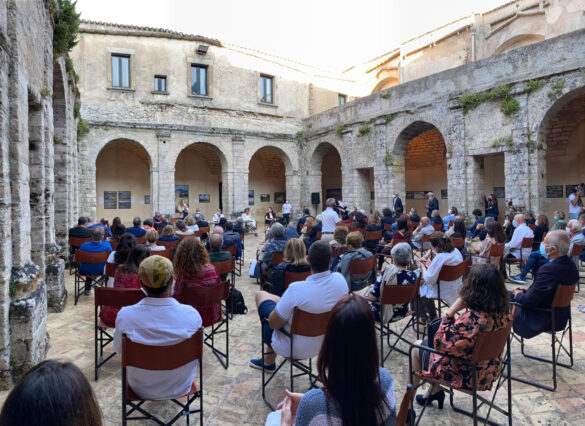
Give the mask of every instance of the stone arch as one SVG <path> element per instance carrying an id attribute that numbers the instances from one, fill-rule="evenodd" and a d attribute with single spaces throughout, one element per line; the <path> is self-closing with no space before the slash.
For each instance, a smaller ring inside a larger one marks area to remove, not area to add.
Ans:
<path id="1" fill-rule="evenodd" d="M 330 195 L 338 199 L 342 199 L 342 164 L 340 151 L 337 146 L 329 142 L 320 142 L 315 148 L 309 158 L 309 168 L 308 172 L 309 184 L 309 192 L 312 193 L 316 192 L 320 193 L 320 203 L 319 207 L 324 207 L 327 195 L 329 189 Z M 340 189 L 334 193 L 330 191 L 335 189 Z"/>
<path id="2" fill-rule="evenodd" d="M 124 224 L 130 224 L 134 216 L 145 218 L 151 216 L 152 192 L 152 160 L 150 154 L 142 144 L 136 140 L 122 137 L 110 140 L 100 148 L 95 157 L 96 207 L 96 220 L 103 216 L 110 218 L 118 215 Z"/>
<path id="3" fill-rule="evenodd" d="M 542 41 L 545 39 L 544 35 L 538 34 L 521 34 L 510 38 L 505 41 L 496 48 L 492 55 L 495 55 L 509 51 L 528 45 Z"/>
<path id="4" fill-rule="evenodd" d="M 228 182 L 227 175 L 228 171 L 227 160 L 222 150 L 212 143 L 204 142 L 195 142 L 184 147 L 178 154 L 174 162 L 175 185 L 175 195 L 174 200 L 175 212 L 178 212 L 181 199 L 186 195 L 190 208 L 194 212 L 198 207 L 207 219 L 212 217 L 218 207 L 223 209 L 226 205 L 227 187 Z M 199 195 L 209 195 L 209 202 L 203 197 Z M 179 193 L 187 189 L 188 193 Z"/>
<path id="5" fill-rule="evenodd" d="M 415 207 L 421 216 L 426 215 L 425 200 L 422 196 L 422 192 L 433 191 L 439 200 L 441 215 L 446 214 L 448 203 L 445 201 L 441 202 L 441 193 L 448 188 L 447 171 L 446 144 L 443 134 L 436 125 L 426 121 L 419 120 L 411 123 L 400 132 L 395 142 L 393 151 L 395 168 L 395 191 L 403 195 L 403 203 L 406 208 Z M 396 177 L 403 176 L 403 182 Z"/>
<path id="6" fill-rule="evenodd" d="M 400 84 L 398 77 L 387 77 L 377 83 L 371 92 L 371 94 L 377 93 L 390 88 L 392 87 Z"/>

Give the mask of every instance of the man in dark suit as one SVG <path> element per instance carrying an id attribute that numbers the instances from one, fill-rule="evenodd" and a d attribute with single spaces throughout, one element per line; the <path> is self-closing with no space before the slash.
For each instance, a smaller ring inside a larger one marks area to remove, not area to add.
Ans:
<path id="1" fill-rule="evenodd" d="M 303 216 L 298 220 L 297 227 L 297 233 L 300 234 L 300 232 L 306 222 L 306 220 L 308 217 L 312 217 L 308 208 L 304 208 L 306 209 L 303 209 Z"/>
<path id="2" fill-rule="evenodd" d="M 87 217 L 82 216 L 78 218 L 78 225 L 70 229 L 68 233 L 69 237 L 80 238 L 90 238 L 91 234 L 90 230 L 87 226 L 87 221 L 88 223 Z"/>
<path id="3" fill-rule="evenodd" d="M 433 192 L 428 192 L 430 193 L 427 193 L 428 200 L 427 207 L 427 217 L 431 218 L 433 210 L 439 210 L 439 203 L 437 198 L 435 197 Z"/>
<path id="4" fill-rule="evenodd" d="M 394 193 L 393 210 L 395 213 L 397 210 L 404 211 L 403 204 L 399 196 L 398 197 L 398 193 Z"/>
<path id="5" fill-rule="evenodd" d="M 196 224 L 199 228 L 200 229 L 205 227 L 209 227 L 209 223 L 202 218 L 200 213 L 196 213 L 195 217 L 196 223 Z M 201 236 L 202 239 L 206 239 L 208 238 L 208 234 L 207 233 L 203 233 Z"/>
<path id="6" fill-rule="evenodd" d="M 558 285 L 574 285 L 579 279 L 579 274 L 575 265 L 567 255 L 570 244 L 570 239 L 566 232 L 561 230 L 548 232 L 543 242 L 543 255 L 548 258 L 549 262 L 539 268 L 535 275 L 532 285 L 528 288 L 520 286 L 515 288 L 511 295 L 512 301 L 523 305 L 518 307 L 514 320 L 514 332 L 523 338 L 531 338 L 543 332 L 551 331 L 551 317 L 549 313 L 535 310 L 529 308 L 550 308 Z M 569 315 L 569 308 L 556 308 L 555 313 L 555 329 L 560 330 L 565 328 Z"/>

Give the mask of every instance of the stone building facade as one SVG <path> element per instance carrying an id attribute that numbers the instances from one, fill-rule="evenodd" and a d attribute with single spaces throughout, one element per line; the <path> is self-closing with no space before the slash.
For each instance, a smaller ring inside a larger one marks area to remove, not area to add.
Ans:
<path id="1" fill-rule="evenodd" d="M 75 182 L 77 159 L 75 124 L 73 111 L 75 99 L 74 82 L 65 70 L 65 60 L 61 58 L 54 62 L 52 46 L 53 24 L 56 3 L 52 1 L 23 1 L 7 0 L 0 3 L 0 242 L 0 388 L 6 388 L 25 371 L 43 359 L 48 349 L 49 340 L 46 329 L 47 309 L 61 309 L 64 302 L 64 261 L 59 257 L 66 246 L 67 228 L 77 213 L 76 200 L 77 188 Z"/>

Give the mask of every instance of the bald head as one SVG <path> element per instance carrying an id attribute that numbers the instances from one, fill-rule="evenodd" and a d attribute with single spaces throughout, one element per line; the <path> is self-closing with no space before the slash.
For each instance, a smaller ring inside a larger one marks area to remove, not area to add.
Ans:
<path id="1" fill-rule="evenodd" d="M 223 240 L 222 235 L 217 233 L 213 233 L 210 237 L 210 247 L 211 251 L 220 251 L 223 244 Z"/>
<path id="2" fill-rule="evenodd" d="M 543 241 L 548 254 L 548 258 L 551 259 L 567 255 L 569 250 L 570 243 L 570 239 L 568 235 L 565 231 L 561 230 L 555 230 L 547 233 L 547 234 Z"/>
<path id="3" fill-rule="evenodd" d="M 516 226 L 518 226 L 525 223 L 525 218 L 523 214 L 516 214 L 514 217 L 514 221 L 516 222 Z"/>
<path id="4" fill-rule="evenodd" d="M 213 230 L 213 233 L 216 234 L 223 235 L 224 231 L 224 229 L 220 226 L 215 226 Z"/>
<path id="5" fill-rule="evenodd" d="M 421 225 L 424 227 L 429 225 L 430 224 L 430 220 L 429 218 L 425 216 L 426 217 L 421 218 Z"/>
<path id="6" fill-rule="evenodd" d="M 576 234 L 582 230 L 582 228 L 580 222 L 577 220 L 573 219 L 569 221 L 567 227 L 569 230 L 571 234 Z"/>

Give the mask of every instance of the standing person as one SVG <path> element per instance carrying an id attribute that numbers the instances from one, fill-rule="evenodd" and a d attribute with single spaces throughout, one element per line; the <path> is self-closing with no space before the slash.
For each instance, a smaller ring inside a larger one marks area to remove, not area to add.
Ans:
<path id="1" fill-rule="evenodd" d="M 427 208 L 427 217 L 431 218 L 433 210 L 439 210 L 439 203 L 437 198 L 435 197 L 433 192 L 428 192 L 430 193 L 427 193 L 428 202 L 426 206 Z"/>
<path id="2" fill-rule="evenodd" d="M 579 216 L 583 210 L 581 198 L 580 193 L 580 186 L 575 186 L 571 191 L 571 193 L 568 198 L 569 214 L 569 219 L 573 219 L 578 220 Z"/>
<path id="3" fill-rule="evenodd" d="M 485 217 L 492 217 L 497 221 L 499 215 L 499 211 L 498 202 L 496 197 L 495 194 L 490 194 L 488 197 L 487 202 L 487 206 L 485 212 Z"/>
<path id="4" fill-rule="evenodd" d="M 182 199 L 180 205 L 182 214 L 183 214 L 182 218 L 183 220 L 189 215 L 189 211 L 188 204 L 186 199 Z"/>
<path id="5" fill-rule="evenodd" d="M 328 242 L 333 238 L 333 234 L 335 230 L 337 223 L 341 221 L 338 214 L 335 212 L 334 207 L 336 203 L 334 198 L 330 198 L 326 200 L 326 204 L 327 208 L 323 211 L 321 215 L 322 231 L 322 235 L 321 239 Z"/>
<path id="6" fill-rule="evenodd" d="M 399 193 L 394 193 L 393 199 L 394 197 L 393 206 L 393 211 L 395 212 L 399 210 L 400 212 L 404 211 L 404 208 L 401 200 L 398 194 Z"/>
<path id="7" fill-rule="evenodd" d="M 290 200 L 286 200 L 282 207 L 282 211 L 286 226 L 290 221 L 290 216 L 292 208 L 292 206 L 289 201 Z"/>
<path id="8" fill-rule="evenodd" d="M 303 227 L 307 219 L 308 218 L 312 218 L 312 217 L 308 208 L 304 208 L 303 211 L 303 216 L 298 220 L 297 225 L 297 233 L 301 234 L 301 230 Z"/>

